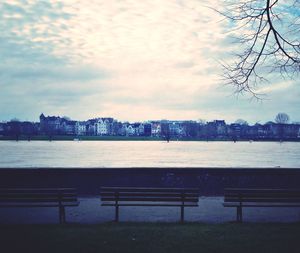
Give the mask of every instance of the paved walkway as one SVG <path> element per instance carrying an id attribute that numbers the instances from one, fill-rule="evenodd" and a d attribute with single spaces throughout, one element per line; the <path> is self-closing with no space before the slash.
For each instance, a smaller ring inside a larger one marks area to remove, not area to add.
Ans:
<path id="1" fill-rule="evenodd" d="M 223 197 L 201 197 L 199 201 L 199 207 L 195 208 L 185 208 L 185 221 L 211 223 L 221 223 L 235 221 L 236 208 L 224 208 L 222 205 L 223 201 Z M 71 207 L 66 209 L 67 221 L 71 223 L 81 223 L 92 224 L 112 221 L 114 218 L 114 207 L 101 207 L 99 198 L 95 197 L 81 197 L 79 207 Z M 0 208 L 0 224 L 9 224 L 58 223 L 58 212 L 57 208 Z M 153 222 L 174 222 L 179 221 L 180 216 L 180 212 L 179 208 L 169 207 L 120 207 L 120 221 Z M 244 208 L 243 212 L 244 222 L 300 222 L 300 208 Z"/>

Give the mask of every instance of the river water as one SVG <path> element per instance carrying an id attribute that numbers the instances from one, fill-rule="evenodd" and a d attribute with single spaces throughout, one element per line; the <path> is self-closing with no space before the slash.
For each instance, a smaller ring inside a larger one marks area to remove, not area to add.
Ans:
<path id="1" fill-rule="evenodd" d="M 279 167 L 300 168 L 300 143 L 286 142 L 287 143 L 267 142 L 198 142 L 194 141 L 186 142 L 140 141 L 38 141 L 26 142 L 28 141 L 0 141 L 0 168 L 37 167 L 106 167 L 110 168 L 117 167 Z"/>

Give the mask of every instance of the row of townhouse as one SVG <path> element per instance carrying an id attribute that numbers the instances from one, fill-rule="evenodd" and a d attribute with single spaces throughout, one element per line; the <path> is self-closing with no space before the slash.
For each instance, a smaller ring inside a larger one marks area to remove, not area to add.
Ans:
<path id="1" fill-rule="evenodd" d="M 114 133 L 114 129 L 113 127 L 116 122 L 113 118 L 95 118 L 97 119 L 92 119 L 85 121 L 77 121 L 75 124 L 75 128 L 74 130 L 76 135 L 98 135 L 102 136 L 103 135 L 113 135 Z"/>
<path id="2" fill-rule="evenodd" d="M 152 122 L 152 136 L 170 137 L 174 137 L 178 138 L 182 137 L 208 139 L 254 139 L 300 139 L 300 124 L 279 124 L 272 122 L 268 122 L 265 124 L 257 124 L 253 125 L 234 123 L 228 124 L 223 120 L 213 120 L 215 121 L 208 122 L 204 124 L 196 121 L 162 121 Z"/>
<path id="3" fill-rule="evenodd" d="M 136 136 L 151 136 L 160 137 L 163 135 L 169 134 L 172 136 L 186 136 L 191 132 L 191 128 L 186 127 L 192 124 L 196 125 L 196 121 L 170 121 L 166 120 L 131 123 L 127 122 L 120 122 L 112 118 L 96 118 L 85 121 L 74 121 L 65 117 L 53 116 L 47 116 L 40 114 L 40 123 L 14 121 L 0 124 L 0 133 L 20 132 L 23 134 L 29 133 L 36 134 L 59 135 L 61 134 L 72 135 L 113 135 Z M 27 125 L 27 131 L 23 131 L 25 125 Z M 12 131 L 7 131 L 8 129 Z"/>
<path id="4" fill-rule="evenodd" d="M 167 120 L 163 120 L 159 121 L 151 121 L 151 135 L 161 137 L 159 136 L 179 137 L 196 137 L 198 136 L 199 128 L 201 124 L 194 121 L 189 120 L 185 121 Z"/>
<path id="5" fill-rule="evenodd" d="M 75 121 L 64 118 L 57 116 L 47 116 L 47 118 L 44 114 L 40 114 L 40 119 L 41 133 L 46 134 L 55 134 L 78 135 L 113 135 L 113 125 L 115 122 L 113 118 L 100 118 L 92 119 L 85 121 Z"/>
<path id="6" fill-rule="evenodd" d="M 108 135 L 135 136 L 151 136 L 160 137 L 168 134 L 172 136 L 187 136 L 187 124 L 195 121 L 170 121 L 166 120 L 131 123 L 127 122 L 120 122 L 112 118 L 98 118 L 90 119 L 86 121 L 74 121 L 63 118 L 56 116 L 46 116 L 42 113 L 40 116 L 41 133 L 47 134 L 51 133 L 56 134 L 85 135 L 91 135 L 104 136 Z"/>
<path id="7" fill-rule="evenodd" d="M 124 122 L 120 122 L 112 118 L 96 118 L 83 121 L 77 121 L 71 120 L 65 117 L 53 116 L 47 116 L 40 114 L 40 123 L 30 122 L 21 122 L 14 120 L 4 123 L 0 123 L 0 135 L 9 135 L 13 136 L 24 135 L 28 136 L 42 134 L 50 136 L 54 135 L 101 136 L 150 136 L 168 139 L 172 138 L 219 139 L 280 139 L 300 139 L 300 124 L 278 124 L 271 122 L 264 124 L 256 124 L 252 126 L 245 124 L 234 123 L 228 124 L 223 120 L 215 120 L 210 122 L 204 123 L 193 121 L 180 121 L 160 120 L 134 123 Z"/>
<path id="8" fill-rule="evenodd" d="M 76 121 L 70 120 L 69 119 L 65 117 L 51 116 L 47 116 L 47 117 L 43 114 L 41 114 L 39 118 L 40 118 L 40 132 L 41 134 L 54 135 L 66 134 L 67 135 L 74 135 L 75 133 L 75 129 Z"/>
<path id="9" fill-rule="evenodd" d="M 75 135 L 82 136 L 80 135 L 101 136 L 110 136 L 115 135 L 134 136 L 132 135 L 141 136 L 151 136 L 151 124 L 147 123 L 127 123 L 129 122 L 122 123 L 112 118 L 98 118 L 90 119 L 86 121 L 74 121 L 63 118 L 56 116 L 46 116 L 42 113 L 40 116 L 41 133 L 48 134 L 60 134 Z"/>
<path id="10" fill-rule="evenodd" d="M 98 118 L 86 121 L 80 121 L 76 122 L 75 131 L 75 135 L 86 135 L 109 136 L 113 136 L 117 135 L 124 136 L 151 136 L 151 125 L 147 123 L 127 123 L 129 122 L 122 123 L 117 121 L 112 118 Z"/>
<path id="11" fill-rule="evenodd" d="M 244 139 L 275 139 L 273 138 L 282 139 L 295 139 L 300 138 L 300 124 L 280 124 L 272 122 L 268 122 L 265 124 L 258 124 L 252 125 L 234 123 L 226 125 L 225 121 L 215 120 L 217 121 L 209 122 L 207 124 L 202 126 L 203 132 L 205 136 L 213 138 L 221 138 Z"/>

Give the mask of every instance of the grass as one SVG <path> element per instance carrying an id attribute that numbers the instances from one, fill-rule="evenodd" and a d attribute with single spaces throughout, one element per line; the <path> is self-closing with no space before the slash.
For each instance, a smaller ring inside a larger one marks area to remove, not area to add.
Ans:
<path id="1" fill-rule="evenodd" d="M 253 252 L 258 253 L 299 252 L 300 227 L 300 223 L 286 224 L 252 224 L 248 223 L 240 224 L 235 223 L 217 224 L 185 223 L 186 224 L 170 223 L 105 223 L 94 225 L 81 225 L 77 224 L 59 225 L 4 225 L 0 226 L 0 234 L 1 252 L 6 253 L 14 252 L 47 253 L 70 252 L 74 253 L 111 252 L 137 253 L 150 252 L 160 253 L 165 252 L 170 253 L 185 252 L 190 253 L 213 252 L 248 253 Z"/>

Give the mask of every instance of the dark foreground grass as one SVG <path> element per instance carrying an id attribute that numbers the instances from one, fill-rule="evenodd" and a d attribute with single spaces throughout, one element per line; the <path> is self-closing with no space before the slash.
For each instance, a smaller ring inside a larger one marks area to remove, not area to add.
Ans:
<path id="1" fill-rule="evenodd" d="M 70 253 L 82 253 L 97 252 L 101 253 L 110 252 L 125 252 L 132 253 L 153 252 L 158 253 L 162 252 L 166 253 L 187 252 L 187 253 L 216 252 L 245 253 L 249 252 L 253 253 L 300 252 L 300 223 L 292 224 L 210 224 L 189 223 L 183 224 L 147 223 L 122 223 L 118 224 L 110 223 L 105 224 L 89 225 L 14 225 L 0 226 L 0 252 L 7 253 L 13 252 L 44 253 L 55 253 L 59 252 Z"/>

